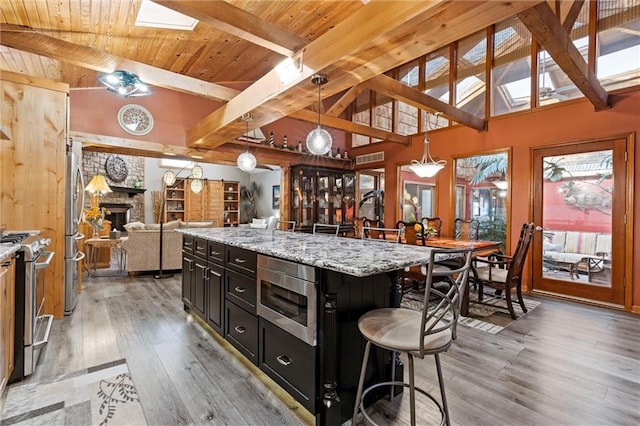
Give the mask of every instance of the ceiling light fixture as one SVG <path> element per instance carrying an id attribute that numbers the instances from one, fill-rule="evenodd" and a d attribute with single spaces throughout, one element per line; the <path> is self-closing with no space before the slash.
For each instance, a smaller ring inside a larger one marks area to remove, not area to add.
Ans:
<path id="1" fill-rule="evenodd" d="M 257 165 L 257 161 L 255 156 L 250 152 L 248 148 L 249 144 L 247 139 L 246 147 L 246 151 L 240 154 L 237 159 L 237 165 L 242 171 L 249 172 L 253 171 Z M 250 133 L 248 123 L 252 118 L 250 113 L 245 113 L 247 114 L 243 114 L 241 119 L 246 122 L 246 134 Z"/>
<path id="2" fill-rule="evenodd" d="M 429 149 L 429 141 L 428 132 L 430 125 L 430 114 L 428 111 L 427 114 L 426 127 L 424 137 L 424 152 L 421 161 L 412 160 L 409 166 L 410 170 L 418 176 L 422 178 L 431 177 L 435 176 L 446 164 L 446 160 L 435 161 L 431 156 Z M 436 123 L 438 118 L 436 114 Z"/>
<path id="3" fill-rule="evenodd" d="M 306 141 L 306 145 L 309 152 L 316 155 L 322 155 L 326 154 L 331 150 L 332 144 L 332 138 L 328 131 L 320 127 L 321 105 L 321 86 L 327 83 L 328 80 L 326 75 L 322 74 L 316 74 L 311 78 L 312 83 L 318 85 L 318 126 L 307 135 Z"/>
<path id="4" fill-rule="evenodd" d="M 170 169 L 165 172 L 162 179 L 167 188 L 173 187 L 177 181 L 177 175 L 178 175 L 192 164 L 193 164 L 191 173 L 186 179 L 191 179 L 190 186 L 191 191 L 196 194 L 202 191 L 203 187 L 202 179 L 204 174 L 202 167 L 198 164 L 194 163 L 190 163 L 184 167 L 177 173 Z"/>
<path id="5" fill-rule="evenodd" d="M 137 75 L 123 70 L 116 70 L 115 72 L 104 74 L 97 80 L 102 84 L 107 87 L 107 90 L 114 92 L 126 98 L 131 97 L 138 97 L 151 95 L 151 91 L 147 85 L 141 81 Z"/>

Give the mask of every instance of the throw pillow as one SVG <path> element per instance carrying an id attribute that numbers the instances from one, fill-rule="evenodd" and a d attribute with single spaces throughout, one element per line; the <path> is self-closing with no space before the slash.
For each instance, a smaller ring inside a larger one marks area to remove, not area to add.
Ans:
<path id="1" fill-rule="evenodd" d="M 125 230 L 128 232 L 143 230 L 145 229 L 145 224 L 141 222 L 131 222 L 129 223 L 124 225 Z"/>

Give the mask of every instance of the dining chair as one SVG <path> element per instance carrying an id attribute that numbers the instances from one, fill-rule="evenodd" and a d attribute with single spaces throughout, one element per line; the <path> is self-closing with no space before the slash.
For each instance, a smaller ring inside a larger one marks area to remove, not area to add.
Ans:
<path id="1" fill-rule="evenodd" d="M 313 226 L 313 231 L 312 229 L 313 234 L 327 234 L 331 235 L 338 236 L 340 225 L 314 223 Z"/>
<path id="2" fill-rule="evenodd" d="M 513 319 L 517 319 L 512 304 L 511 295 L 512 289 L 516 290 L 518 301 L 523 312 L 526 314 L 527 310 L 522 297 L 521 282 L 524 263 L 532 237 L 534 228 L 534 224 L 525 224 L 522 225 L 518 243 L 512 256 L 496 253 L 490 255 L 487 259 L 481 258 L 476 258 L 474 262 L 474 281 L 478 286 L 478 302 L 482 302 L 483 296 L 483 288 L 486 286 L 504 291 L 504 295 L 509 313 Z"/>
<path id="3" fill-rule="evenodd" d="M 417 391 L 431 400 L 439 408 L 442 418 L 441 424 L 451 425 L 445 391 L 445 387 L 439 354 L 446 351 L 457 337 L 455 330 L 460 310 L 461 297 L 467 284 L 471 259 L 471 249 L 432 249 L 429 261 L 426 265 L 425 289 L 422 311 L 405 308 L 383 308 L 370 311 L 361 316 L 358 321 L 358 328 L 366 342 L 352 418 L 352 425 L 356 424 L 358 413 L 361 412 L 366 421 L 375 424 L 364 409 L 364 399 L 370 391 L 383 386 L 401 386 L 409 388 L 411 426 L 416 424 L 415 392 Z M 373 384 L 363 390 L 371 344 L 387 350 L 406 354 L 409 366 L 408 383 L 396 379 L 393 367 L 390 381 Z M 428 355 L 434 355 L 440 391 L 440 401 L 420 387 L 415 386 L 414 357 L 423 358 Z M 444 257 L 459 259 L 459 268 L 452 270 L 437 268 L 436 261 Z M 442 278 L 446 276 L 454 283 L 443 291 L 433 288 L 432 283 L 435 278 Z"/>
<path id="4" fill-rule="evenodd" d="M 473 241 L 477 241 L 479 237 L 479 228 L 480 222 L 476 219 L 468 219 L 456 218 L 454 224 L 454 236 L 456 240 Z"/>
<path id="5" fill-rule="evenodd" d="M 401 235 L 401 230 L 396 228 L 372 227 L 368 226 L 363 226 L 362 235 L 362 239 L 371 239 L 387 241 L 395 243 L 399 243 Z"/>
<path id="6" fill-rule="evenodd" d="M 294 231 L 296 226 L 296 221 L 279 221 L 281 220 L 277 221 L 276 228 L 281 230 Z"/>
<path id="7" fill-rule="evenodd" d="M 357 238 L 361 239 L 362 237 L 363 227 L 366 225 L 364 224 L 370 222 L 370 220 L 363 216 L 364 217 L 356 217 L 353 222 L 354 230 L 354 237 Z"/>
<path id="8" fill-rule="evenodd" d="M 436 233 L 432 236 L 439 237 L 441 236 L 442 221 L 439 217 L 422 217 L 420 221 L 423 225 L 424 229 L 430 228 L 435 229 Z"/>
<path id="9" fill-rule="evenodd" d="M 404 239 L 407 244 L 416 245 L 424 245 L 424 227 L 422 222 L 412 222 L 398 221 L 395 227 L 401 230 L 401 235 L 404 236 Z"/>

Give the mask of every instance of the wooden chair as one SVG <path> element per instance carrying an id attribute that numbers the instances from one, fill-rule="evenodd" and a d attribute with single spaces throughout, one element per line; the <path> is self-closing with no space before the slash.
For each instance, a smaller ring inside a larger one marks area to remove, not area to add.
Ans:
<path id="1" fill-rule="evenodd" d="M 295 231 L 296 223 L 296 221 L 279 221 L 281 220 L 277 221 L 276 228 L 282 230 Z"/>
<path id="2" fill-rule="evenodd" d="M 363 234 L 363 228 L 365 225 L 365 223 L 370 223 L 370 220 L 363 216 L 364 217 L 356 217 L 353 222 L 354 230 L 354 237 L 357 238 L 361 239 Z"/>
<path id="3" fill-rule="evenodd" d="M 454 224 L 455 222 L 454 231 L 454 235 L 455 239 L 459 240 L 470 241 L 477 241 L 479 236 L 479 228 L 480 222 L 476 219 L 468 219 L 456 218 Z"/>
<path id="4" fill-rule="evenodd" d="M 313 234 L 328 234 L 336 236 L 338 236 L 339 231 L 340 229 L 340 225 L 314 223 L 313 226 L 313 231 L 312 229 Z"/>
<path id="5" fill-rule="evenodd" d="M 429 227 L 435 229 L 437 233 L 432 236 L 439 237 L 441 236 L 442 221 L 439 217 L 422 217 L 421 222 L 425 230 Z"/>
<path id="6" fill-rule="evenodd" d="M 395 243 L 399 243 L 401 235 L 401 230 L 396 228 L 387 228 L 377 227 L 363 226 L 362 235 L 362 239 L 373 239 L 386 241 Z"/>
<path id="7" fill-rule="evenodd" d="M 412 222 L 398 221 L 396 224 L 396 228 L 400 229 L 406 243 L 413 245 L 425 245 L 425 240 L 424 229 L 423 223 L 419 222 Z"/>
<path id="8" fill-rule="evenodd" d="M 358 321 L 358 327 L 366 343 L 351 424 L 355 426 L 358 413 L 362 412 L 365 419 L 371 424 L 375 424 L 365 411 L 363 402 L 368 392 L 383 386 L 403 386 L 409 388 L 411 426 L 416 424 L 415 392 L 417 391 L 428 398 L 439 407 L 442 417 L 440 424 L 450 424 L 450 420 L 439 354 L 448 350 L 456 337 L 456 325 L 460 310 L 461 298 L 467 284 L 471 258 L 471 250 L 432 249 L 430 256 L 430 261 L 426 264 L 425 291 L 423 299 L 423 307 L 421 311 L 404 308 L 385 308 L 372 310 L 361 316 Z M 371 344 L 384 349 L 406 354 L 409 366 L 409 384 L 395 378 L 395 361 L 392 365 L 390 381 L 374 384 L 363 390 Z M 422 359 L 427 355 L 434 355 L 440 390 L 441 403 L 426 391 L 414 385 L 414 356 Z M 435 267 L 436 260 L 443 256 L 459 258 L 459 268 L 452 270 L 443 270 Z M 449 278 L 454 283 L 442 292 L 432 287 L 434 278 Z"/>
<path id="9" fill-rule="evenodd" d="M 516 289 L 518 301 L 523 312 L 526 313 L 527 309 L 522 298 L 521 283 L 522 274 L 524 263 L 532 237 L 534 229 L 534 223 L 528 224 L 524 223 L 521 229 L 518 243 L 512 256 L 500 254 L 491 254 L 488 259 L 477 258 L 474 262 L 474 282 L 478 284 L 478 301 L 481 302 L 483 297 L 483 287 L 487 286 L 504 291 L 507 308 L 512 318 L 516 319 L 517 317 L 513 309 L 511 297 L 511 290 Z M 487 266 L 480 266 L 483 264 Z"/>

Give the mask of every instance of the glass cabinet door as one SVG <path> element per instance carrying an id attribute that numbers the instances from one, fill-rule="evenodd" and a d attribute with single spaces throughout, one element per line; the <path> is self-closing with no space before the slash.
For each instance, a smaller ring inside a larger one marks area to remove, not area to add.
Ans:
<path id="1" fill-rule="evenodd" d="M 301 193 L 301 203 L 302 207 L 301 218 L 301 225 L 312 225 L 314 222 L 314 218 L 315 180 L 313 176 L 301 175 L 301 184 L 302 188 Z"/>
<path id="2" fill-rule="evenodd" d="M 324 176 L 319 174 L 318 177 L 318 188 L 317 195 L 318 207 L 318 211 L 317 222 L 326 224 L 331 223 L 330 203 L 332 198 L 330 192 L 330 181 L 329 176 L 325 175 Z"/>
<path id="3" fill-rule="evenodd" d="M 343 223 L 352 223 L 355 217 L 356 205 L 355 180 L 355 175 L 351 174 L 347 174 L 343 176 L 343 194 L 342 201 L 343 219 Z"/>

